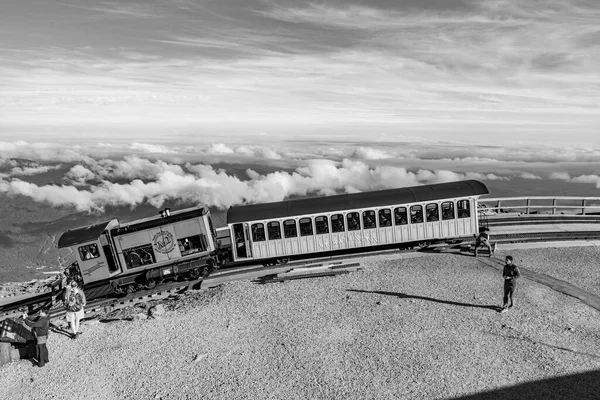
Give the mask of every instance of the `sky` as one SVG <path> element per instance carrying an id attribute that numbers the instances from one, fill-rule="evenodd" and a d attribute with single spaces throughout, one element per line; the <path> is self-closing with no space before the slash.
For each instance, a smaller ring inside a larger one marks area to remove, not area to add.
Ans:
<path id="1" fill-rule="evenodd" d="M 0 142 L 19 148 L 19 143 L 93 144 L 163 146 L 222 146 L 231 150 L 286 141 L 390 144 L 418 142 L 500 146 L 517 149 L 528 146 L 577 147 L 579 156 L 600 147 L 600 2 L 596 0 L 313 0 L 4 0 L 0 4 Z M 278 152 L 279 146 L 267 146 L 265 151 Z"/>

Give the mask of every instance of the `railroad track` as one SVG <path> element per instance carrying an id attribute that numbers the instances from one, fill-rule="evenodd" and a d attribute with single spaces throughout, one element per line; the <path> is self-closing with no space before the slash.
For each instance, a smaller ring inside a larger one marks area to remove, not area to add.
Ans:
<path id="1" fill-rule="evenodd" d="M 244 279 L 253 279 L 257 282 L 277 281 L 304 278 L 298 275 L 287 279 L 282 278 L 268 279 L 294 269 L 312 267 L 316 269 L 326 264 L 342 265 L 346 260 L 386 254 L 402 254 L 419 251 L 418 248 L 400 250 L 396 248 L 391 249 L 296 261 L 283 265 L 266 266 L 258 265 L 247 265 L 220 270 L 203 280 L 179 282 L 172 282 L 160 285 L 150 290 L 144 290 L 122 297 L 117 297 L 110 292 L 110 288 L 106 283 L 98 284 L 85 288 L 88 303 L 86 307 L 86 318 L 102 312 L 106 313 L 140 303 L 163 299 L 193 289 L 205 289 L 217 286 L 227 282 Z M 517 243 L 563 241 L 577 241 L 600 240 L 600 230 L 597 231 L 544 232 L 505 234 L 495 234 L 492 240 L 499 243 Z M 0 320 L 19 317 L 24 310 L 31 306 L 37 307 L 52 305 L 50 312 L 51 318 L 59 318 L 65 315 L 61 303 L 56 301 L 61 292 L 55 291 L 27 297 L 15 296 L 14 301 L 7 302 L 4 306 L 0 306 Z M 315 272 L 312 277 L 336 275 L 342 273 L 343 269 L 339 269 L 335 273 L 330 271 Z M 464 237 L 463 242 L 473 241 L 473 237 Z M 448 244 L 449 246 L 456 245 L 458 241 Z M 353 263 L 349 268 L 356 267 Z M 594 219 L 600 221 L 599 217 Z M 505 220 L 502 222 L 513 222 Z"/>

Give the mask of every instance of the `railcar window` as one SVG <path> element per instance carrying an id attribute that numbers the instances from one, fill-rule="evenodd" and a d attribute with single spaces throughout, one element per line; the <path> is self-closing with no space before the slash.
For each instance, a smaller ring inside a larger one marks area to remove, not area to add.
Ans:
<path id="1" fill-rule="evenodd" d="M 454 203 L 452 202 L 443 202 L 442 205 L 442 219 L 445 220 L 454 219 L 455 217 L 454 207 Z"/>
<path id="2" fill-rule="evenodd" d="M 418 205 L 415 205 L 410 208 L 411 219 L 411 223 L 422 223 L 423 221 L 423 210 L 422 206 Z"/>
<path id="3" fill-rule="evenodd" d="M 375 215 L 375 211 L 371 210 L 366 210 L 365 212 L 364 210 L 362 214 L 363 218 L 363 229 L 371 229 L 376 228 Z"/>
<path id="4" fill-rule="evenodd" d="M 469 218 L 470 216 L 470 204 L 468 200 L 461 200 L 457 202 L 458 219 L 459 218 Z"/>
<path id="5" fill-rule="evenodd" d="M 78 249 L 81 261 L 82 260 L 87 260 L 94 259 L 100 257 L 100 255 L 98 249 L 97 244 L 92 244 L 79 247 Z"/>
<path id="6" fill-rule="evenodd" d="M 201 239 L 199 235 L 196 235 L 185 238 L 182 238 L 177 240 L 181 255 L 184 256 L 190 254 L 196 253 L 201 251 L 205 251 L 207 247 L 205 242 L 204 244 Z"/>
<path id="7" fill-rule="evenodd" d="M 303 236 L 309 236 L 313 235 L 313 231 L 312 220 L 311 218 L 303 218 L 299 220 L 300 231 L 300 235 Z"/>
<path id="8" fill-rule="evenodd" d="M 128 269 L 134 268 L 155 263 L 156 262 L 152 248 L 152 244 L 148 244 L 128 249 L 123 251 L 123 255 Z"/>
<path id="9" fill-rule="evenodd" d="M 251 228 L 252 232 L 252 238 L 253 242 L 258 242 L 265 241 L 265 232 L 264 225 L 261 223 L 255 223 L 257 224 L 253 224 Z"/>
<path id="10" fill-rule="evenodd" d="M 326 216 L 318 216 L 315 219 L 316 234 L 325 234 L 329 233 L 329 231 L 328 220 Z"/>
<path id="11" fill-rule="evenodd" d="M 267 224 L 268 234 L 268 236 L 269 240 L 277 240 L 281 239 L 281 232 L 280 223 L 277 221 L 272 221 Z"/>
<path id="12" fill-rule="evenodd" d="M 398 207 L 394 209 L 394 213 L 395 225 L 403 225 L 408 224 L 408 220 L 407 211 L 406 207 Z"/>
<path id="13" fill-rule="evenodd" d="M 347 214 L 347 221 L 348 231 L 360 230 L 359 217 L 359 213 L 357 212 L 352 212 Z"/>
<path id="14" fill-rule="evenodd" d="M 334 233 L 343 232 L 345 231 L 344 216 L 341 214 L 331 215 L 331 219 L 332 231 Z"/>
<path id="15" fill-rule="evenodd" d="M 439 209 L 438 204 L 434 203 L 429 203 L 431 204 L 427 204 L 426 209 L 427 221 L 430 222 L 439 221 Z"/>
<path id="16" fill-rule="evenodd" d="M 379 217 L 379 226 L 382 227 L 388 227 L 392 225 L 391 216 L 391 210 L 389 209 L 382 209 L 378 211 Z"/>
<path id="17" fill-rule="evenodd" d="M 293 238 L 298 236 L 297 232 L 296 221 L 294 220 L 287 220 L 283 222 L 284 226 L 284 237 L 287 238 Z"/>

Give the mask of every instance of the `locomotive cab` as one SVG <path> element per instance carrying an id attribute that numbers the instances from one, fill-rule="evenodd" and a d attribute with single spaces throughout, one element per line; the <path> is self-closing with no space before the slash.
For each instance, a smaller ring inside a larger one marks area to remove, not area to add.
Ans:
<path id="1" fill-rule="evenodd" d="M 70 248 L 75 257 L 75 261 L 68 269 L 67 274 L 75 278 L 79 277 L 84 284 L 110 278 L 122 271 L 114 258 L 109 239 L 109 230 L 118 224 L 117 220 L 111 220 L 111 221 L 68 231 L 61 236 L 58 243 L 58 248 Z"/>

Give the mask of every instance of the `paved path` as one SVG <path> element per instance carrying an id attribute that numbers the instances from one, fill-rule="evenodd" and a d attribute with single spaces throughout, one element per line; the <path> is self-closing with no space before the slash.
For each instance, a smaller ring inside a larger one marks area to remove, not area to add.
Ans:
<path id="1" fill-rule="evenodd" d="M 600 311 L 600 296 L 591 293 L 573 285 L 567 282 L 542 273 L 535 272 L 519 266 L 520 271 L 522 276 L 533 281 L 543 284 L 554 290 L 576 298 L 599 311 Z M 477 258 L 488 265 L 502 272 L 504 265 L 503 261 L 494 258 L 480 257 Z"/>

